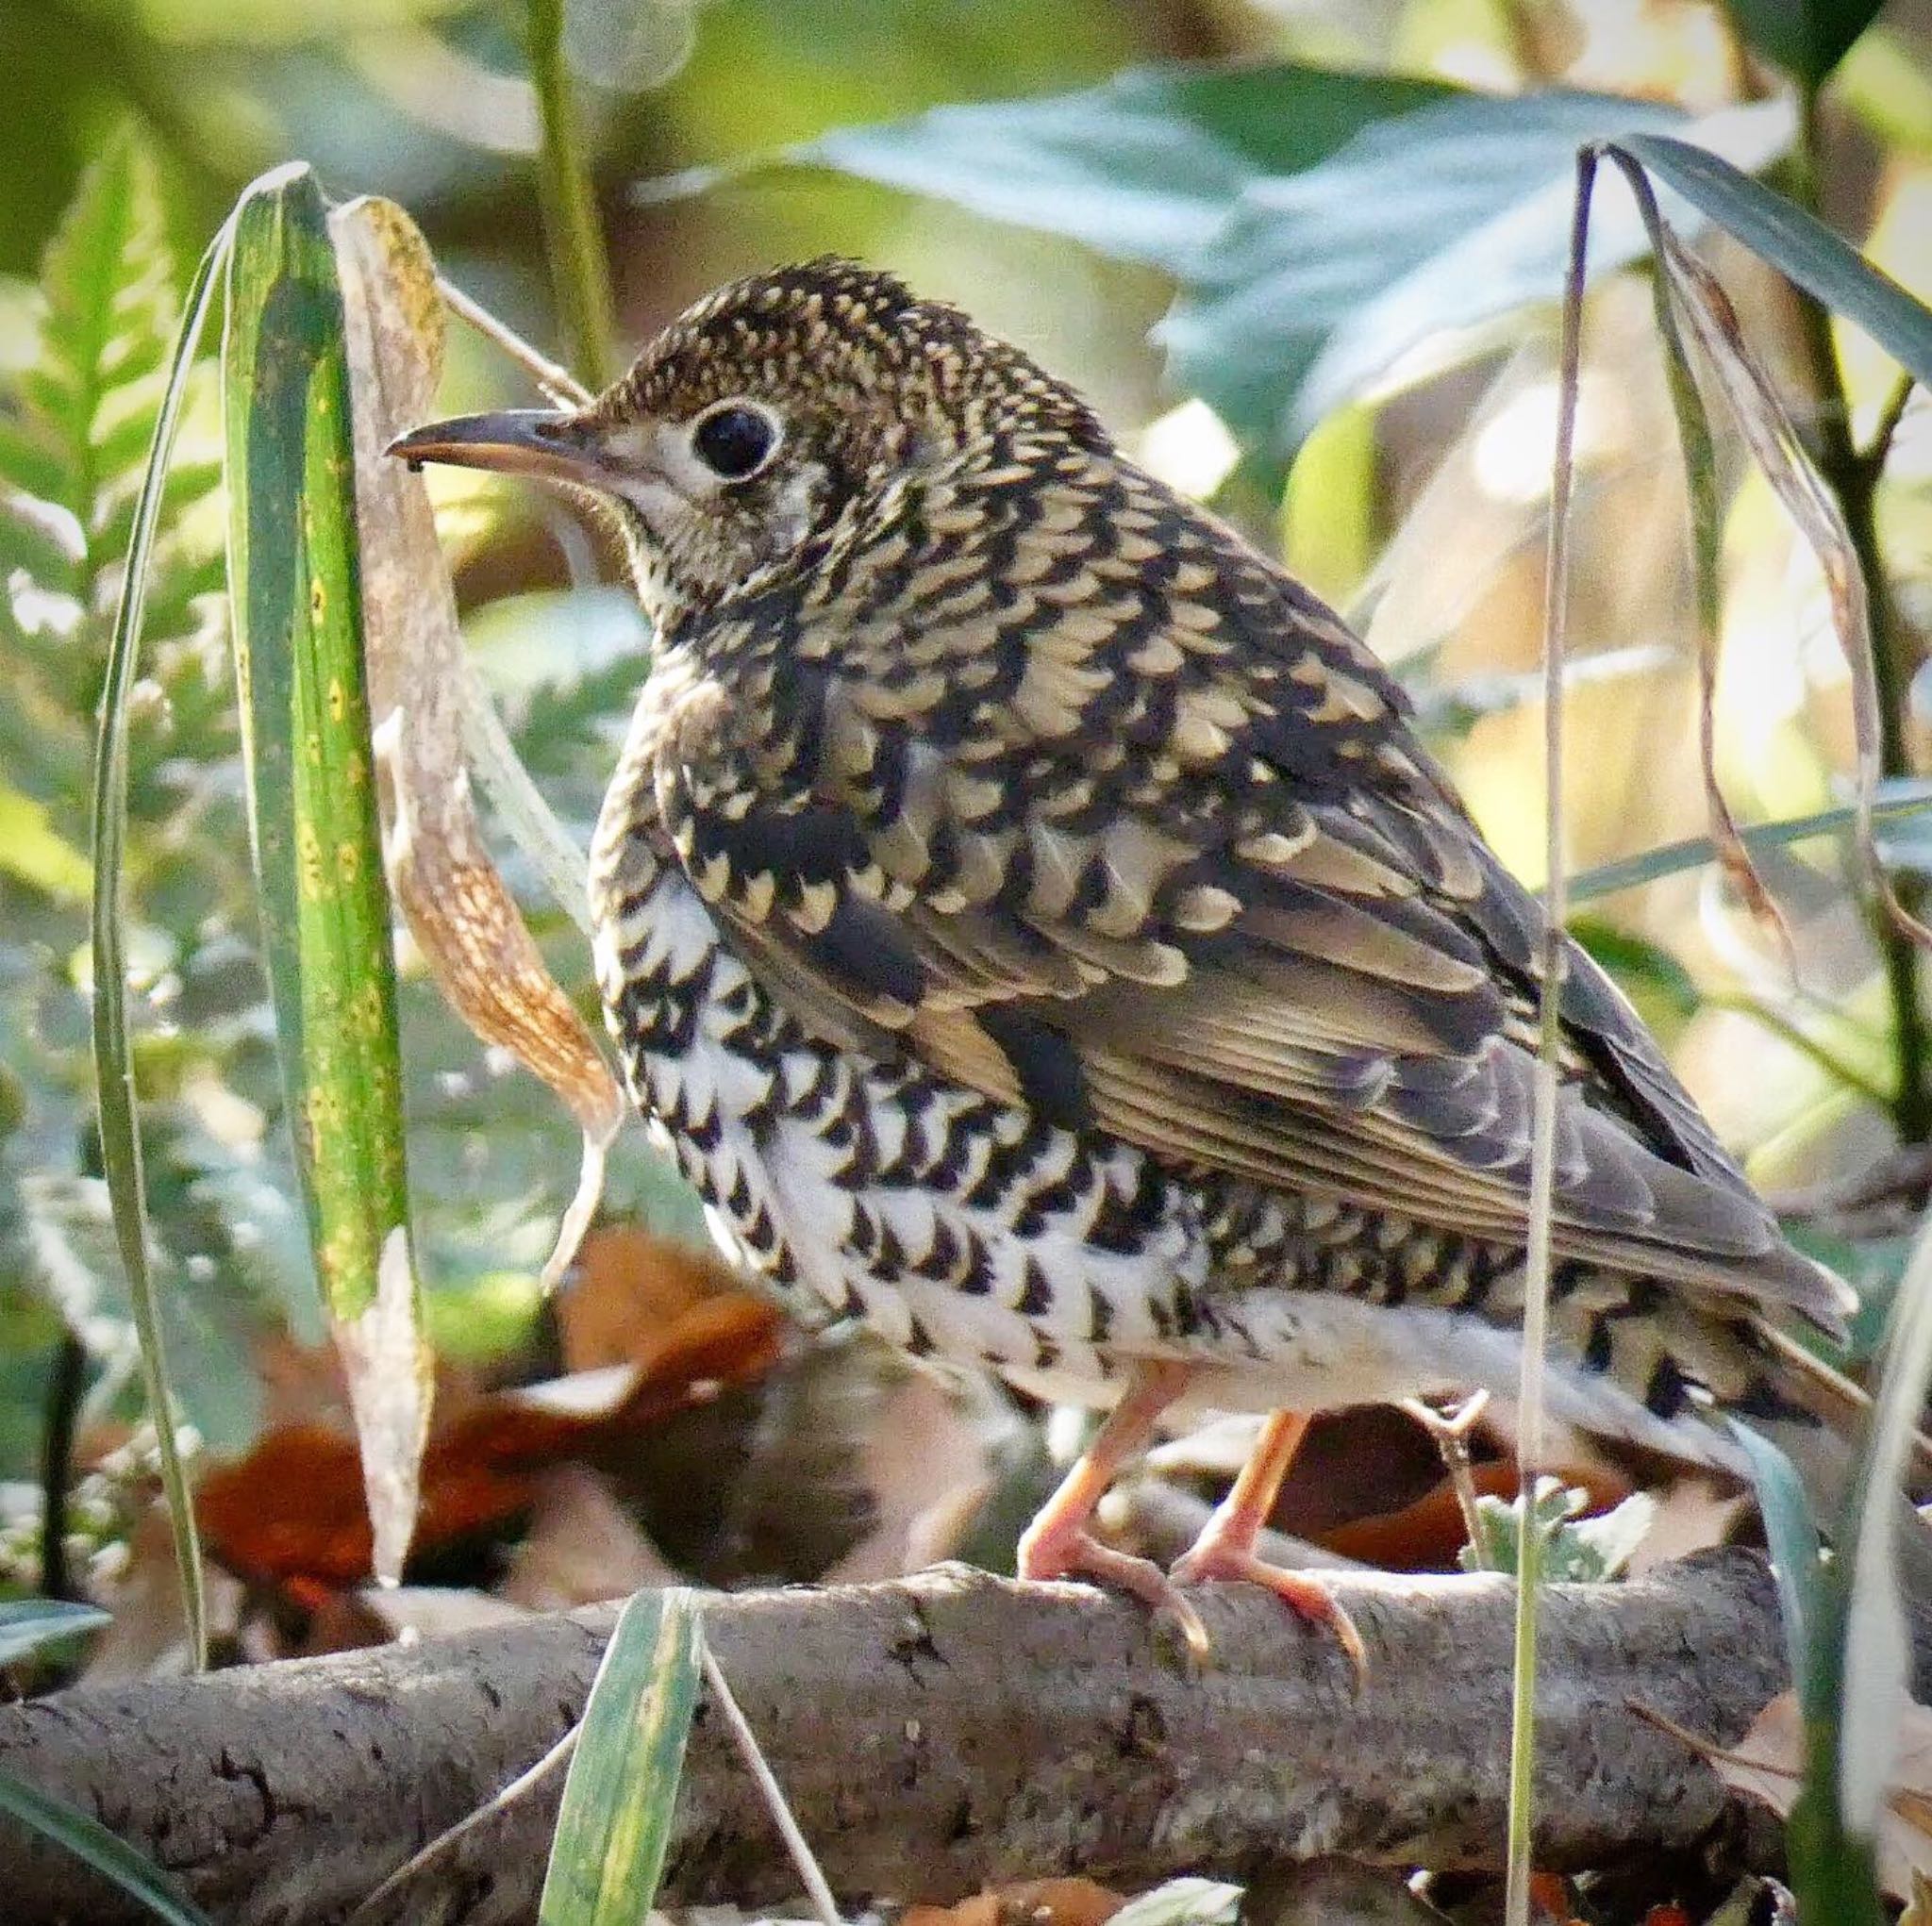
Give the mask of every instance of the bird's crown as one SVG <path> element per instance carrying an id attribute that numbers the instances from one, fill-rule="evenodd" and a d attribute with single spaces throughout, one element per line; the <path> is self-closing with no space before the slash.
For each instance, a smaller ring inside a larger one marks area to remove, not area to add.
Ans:
<path id="1" fill-rule="evenodd" d="M 676 417 L 741 393 L 821 404 L 858 419 L 878 412 L 934 415 L 963 427 L 991 416 L 1087 433 L 1098 427 L 1084 402 L 1024 354 L 982 331 L 964 312 L 945 302 L 918 298 L 898 276 L 830 255 L 727 283 L 694 305 L 649 343 L 628 373 L 596 403 L 597 412 L 610 419 Z"/>

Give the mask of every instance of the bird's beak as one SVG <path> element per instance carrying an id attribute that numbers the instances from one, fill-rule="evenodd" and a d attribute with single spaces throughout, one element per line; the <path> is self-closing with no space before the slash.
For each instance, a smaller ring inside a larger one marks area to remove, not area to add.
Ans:
<path id="1" fill-rule="evenodd" d="M 574 413 L 533 409 L 475 414 L 427 424 L 393 440 L 386 452 L 408 462 L 413 469 L 429 462 L 501 472 L 594 488 L 604 483 L 607 456 L 596 431 Z"/>

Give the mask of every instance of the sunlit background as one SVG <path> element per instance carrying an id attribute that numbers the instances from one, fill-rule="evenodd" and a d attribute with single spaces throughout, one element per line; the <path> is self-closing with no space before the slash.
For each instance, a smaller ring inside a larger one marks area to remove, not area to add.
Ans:
<path id="1" fill-rule="evenodd" d="M 637 342 L 719 279 L 825 249 L 867 257 L 968 308 L 1081 387 L 1158 473 L 1217 503 L 1353 616 L 1409 683 L 1438 750 L 1506 860 L 1542 881 L 1542 579 L 1556 391 L 1556 278 L 1540 300 L 1473 328 L 1419 326 L 1391 368 L 1291 433 L 1259 436 L 1175 382 L 1157 330 L 1175 295 L 1167 274 L 1059 236 L 817 166 L 762 165 L 788 144 L 951 103 L 1070 92 L 1150 63 L 1299 58 L 1512 92 L 1561 83 L 1719 112 L 1774 93 L 1709 6 L 1635 1 L 869 0 L 570 0 L 568 47 L 581 87 L 626 340 Z M 132 119 L 158 155 L 169 226 L 183 269 L 256 172 L 291 155 L 313 160 L 332 195 L 391 195 L 423 224 L 446 274 L 548 352 L 560 355 L 532 174 L 538 125 L 513 6 L 444 0 L 7 0 L 0 31 L 0 380 L 33 358 L 40 259 L 86 163 L 113 127 Z M 186 1304 L 185 1396 L 216 1449 L 240 1450 L 273 1408 L 280 1331 L 318 1335 L 277 1125 L 264 1013 L 250 1001 L 252 925 L 232 760 L 184 772 L 166 735 L 180 690 L 151 684 L 149 846 L 134 877 L 157 1204 Z M 1890 1009 L 1840 837 L 1763 855 L 1792 943 L 1742 911 L 1709 864 L 1580 905 L 1577 919 L 1667 1041 L 1685 1076 L 1764 1187 L 1789 1190 L 1865 1169 L 1890 1146 Z M 1595 293 L 1579 406 L 1566 838 L 1574 874 L 1707 831 L 1684 486 L 1646 277 L 1626 272 Z M 38 766 L 25 745 L 0 766 L 0 1184 L 22 1259 L 0 1269 L 0 1480 L 30 1476 L 43 1383 L 65 1322 L 112 1378 L 129 1355 L 102 1226 L 84 1074 L 84 765 Z M 480 1058 L 406 955 L 413 1164 L 438 1338 L 488 1371 L 543 1330 L 534 1278 L 574 1173 L 575 1134 L 520 1071 Z M 592 813 L 648 640 L 591 534 L 528 492 L 441 477 L 471 642 L 541 783 L 580 833 Z M 1844 803 L 1852 762 L 1851 687 L 1814 560 L 1732 437 L 1721 452 L 1728 489 L 1715 766 L 1740 822 L 1790 818 Z M 1825 212 L 1909 290 L 1932 299 L 1932 5 L 1891 6 L 1836 78 L 1822 129 Z M 1919 398 L 1901 422 L 1876 508 L 1908 634 L 1932 624 L 1932 414 Z M 1794 303 L 1736 247 L 1713 248 L 1735 302 L 1801 416 L 1814 407 Z M 691 1208 L 639 1143 L 619 1159 L 610 1216 L 686 1235 Z M 458 328 L 446 387 L 452 410 L 531 396 L 499 353 Z M 1893 390 L 1893 365 L 1856 336 L 1843 342 L 1854 438 L 1869 434 Z M 51 606 L 15 581 L 12 621 L 100 650 L 99 612 Z M 180 643 L 202 665 L 200 742 L 226 755 L 219 635 Z M 581 991 L 587 970 L 560 919 L 544 927 L 558 977 Z M 1898 862 L 1932 864 L 1932 832 L 1903 827 L 1888 842 Z M 0 701 L 22 718 L 38 700 L 0 653 Z M 92 698 L 83 662 L 67 695 L 83 738 Z"/>

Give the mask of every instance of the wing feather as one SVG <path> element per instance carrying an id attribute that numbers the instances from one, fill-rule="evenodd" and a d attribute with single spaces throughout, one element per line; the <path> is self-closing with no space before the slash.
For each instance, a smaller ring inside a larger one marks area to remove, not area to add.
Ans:
<path id="1" fill-rule="evenodd" d="M 856 557 L 838 599 L 773 588 L 734 620 L 714 617 L 704 646 L 714 688 L 658 763 L 658 805 L 690 872 L 774 991 L 824 1035 L 911 1053 L 986 1094 L 1112 1132 L 1174 1165 L 1319 1194 L 1506 1242 L 1525 1235 L 1541 908 L 1502 868 L 1407 728 L 1402 695 L 1338 619 L 1230 533 L 1124 463 L 1085 458 L 1055 490 L 1002 484 L 954 527 L 979 529 L 987 570 L 1024 550 L 1031 587 L 974 599 L 971 621 L 947 622 L 945 596 L 973 576 L 954 546 L 934 565 L 868 584 Z M 1614 986 L 1573 945 L 1565 961 L 1555 1237 L 1559 1254 L 1841 1324 L 1845 1288 L 1790 1247 Z"/>

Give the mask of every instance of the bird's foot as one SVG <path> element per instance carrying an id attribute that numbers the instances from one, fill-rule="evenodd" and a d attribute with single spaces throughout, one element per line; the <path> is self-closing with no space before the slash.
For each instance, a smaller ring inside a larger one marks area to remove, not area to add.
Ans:
<path id="1" fill-rule="evenodd" d="M 1164 1614 L 1176 1624 L 1194 1660 L 1205 1660 L 1210 1652 L 1210 1640 L 1198 1612 L 1172 1579 L 1156 1563 L 1103 1546 L 1082 1524 L 1061 1527 L 1043 1516 L 1020 1540 L 1016 1562 L 1017 1576 L 1027 1581 L 1085 1580 L 1137 1598 L 1157 1614 Z"/>
<path id="2" fill-rule="evenodd" d="M 1367 1658 L 1364 1643 L 1351 1617 L 1321 1579 L 1269 1564 L 1236 1537 L 1220 1536 L 1211 1524 L 1197 1542 L 1171 1569 L 1170 1578 L 1175 1586 L 1192 1586 L 1219 1581 L 1255 1584 L 1269 1589 L 1308 1622 L 1329 1627 L 1350 1663 L 1357 1692 L 1366 1681 Z"/>

